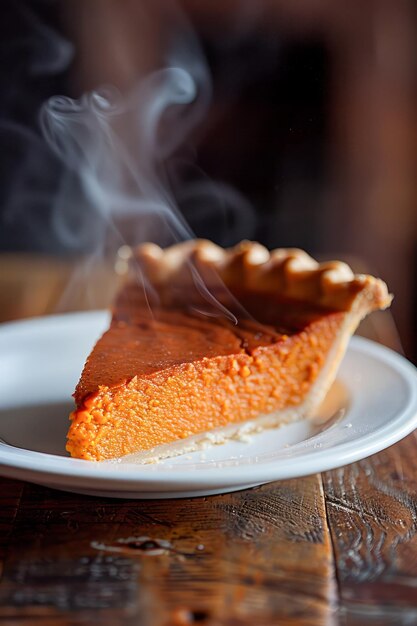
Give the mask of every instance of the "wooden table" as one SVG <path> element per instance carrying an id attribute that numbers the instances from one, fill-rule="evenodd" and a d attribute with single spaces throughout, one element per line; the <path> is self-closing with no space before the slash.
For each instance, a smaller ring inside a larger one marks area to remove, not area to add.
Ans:
<path id="1" fill-rule="evenodd" d="M 279 482 L 231 494 L 193 499 L 149 501 L 115 500 L 68 494 L 14 480 L 0 479 L 0 560 L 2 564 L 2 583 L 0 587 L 0 621 L 2 625 L 70 626 L 97 624 L 112 626 L 182 626 L 190 624 L 244 626 L 296 625 L 308 626 L 327 624 L 392 626 L 417 624 L 417 437 L 412 433 L 407 439 L 383 452 L 355 464 L 320 475 Z M 54 310 L 61 296 L 60 281 L 67 277 L 66 265 L 5 256 L 0 261 L 0 300 L 8 318 Z M 392 345 L 396 340 L 387 316 L 372 328 L 373 335 Z M 29 265 L 31 278 L 40 287 L 32 303 L 27 293 Z M 127 540 L 120 549 L 119 539 Z M 17 293 L 10 294 L 11 284 Z"/>

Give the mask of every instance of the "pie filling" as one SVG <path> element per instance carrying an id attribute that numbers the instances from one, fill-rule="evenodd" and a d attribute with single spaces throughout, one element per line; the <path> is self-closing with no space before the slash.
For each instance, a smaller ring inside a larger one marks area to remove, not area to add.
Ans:
<path id="1" fill-rule="evenodd" d="M 218 428 L 247 421 L 263 415 L 302 405 L 308 395 L 322 368 L 346 317 L 346 312 L 330 311 L 309 304 L 283 299 L 268 293 L 254 295 L 244 291 L 214 295 L 219 305 L 201 296 L 185 307 L 179 305 L 183 298 L 175 298 L 168 304 L 161 298 L 149 306 L 140 288 L 130 284 L 122 293 L 116 303 L 110 328 L 99 341 L 87 361 L 80 381 L 74 394 L 78 408 L 72 413 L 67 448 L 72 456 L 90 460 L 109 459 L 175 442 Z"/>
<path id="2" fill-rule="evenodd" d="M 217 442 L 236 436 L 242 430 L 267 428 L 312 415 L 332 383 L 349 338 L 361 319 L 374 310 L 387 308 L 392 299 L 384 282 L 372 276 L 354 274 L 346 264 L 335 261 L 320 264 L 299 249 L 268 250 L 256 242 L 244 242 L 226 251 L 207 240 L 181 242 L 164 250 L 153 244 L 145 244 L 133 252 L 132 269 L 136 282 L 126 286 L 116 301 L 110 328 L 98 342 L 87 360 L 74 395 L 77 409 L 71 415 L 67 449 L 72 456 L 90 460 L 110 459 L 134 453 L 138 460 L 147 461 L 195 450 L 207 440 Z"/>

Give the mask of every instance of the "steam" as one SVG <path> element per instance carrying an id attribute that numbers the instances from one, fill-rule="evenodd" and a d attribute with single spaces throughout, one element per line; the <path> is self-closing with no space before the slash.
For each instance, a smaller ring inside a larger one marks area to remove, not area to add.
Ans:
<path id="1" fill-rule="evenodd" d="M 249 235 L 254 224 L 252 208 L 240 195 L 225 184 L 212 182 L 195 164 L 194 142 L 211 104 L 212 88 L 210 74 L 196 36 L 184 17 L 173 5 L 146 7 L 133 3 L 127 12 L 116 2 L 105 3 L 107 8 L 98 14 L 90 7 L 89 20 L 98 22 L 93 36 L 88 29 L 78 32 L 77 60 L 83 62 L 84 73 L 80 76 L 94 86 L 93 76 L 98 75 L 118 84 L 100 86 L 76 98 L 56 95 L 43 103 L 39 112 L 40 129 L 31 128 L 31 117 L 43 95 L 64 72 L 69 72 L 74 55 L 74 46 L 22 2 L 15 10 L 26 31 L 13 41 L 24 61 L 14 89 L 8 91 L 6 116 L 0 122 L 0 131 L 6 139 L 11 162 L 3 214 L 8 232 L 18 231 L 20 246 L 83 257 L 57 309 L 67 309 L 84 294 L 90 293 L 90 303 L 95 306 L 90 277 L 104 258 L 125 268 L 129 249 L 145 241 L 152 241 L 164 246 L 195 237 L 187 221 L 205 226 L 199 232 L 215 231 L 218 239 L 239 239 Z M 210 293 L 195 267 L 190 267 L 196 291 L 200 296 L 200 312 L 205 315 L 221 315 L 236 323 L 236 317 Z M 147 24 L 152 26 L 139 43 L 135 38 Z M 148 45 L 150 50 L 148 62 L 135 55 L 146 55 Z M 73 27 L 81 25 L 81 19 L 73 21 Z M 150 292 L 150 285 L 143 284 L 145 291 Z M 144 281 L 138 272 L 137 282 Z M 148 67 L 159 68 L 148 72 Z"/>
<path id="2" fill-rule="evenodd" d="M 185 116 L 180 108 L 190 106 L 196 97 L 197 87 L 191 75 L 182 68 L 171 67 L 155 73 L 145 79 L 126 97 L 113 87 L 106 87 L 84 95 L 79 101 L 59 96 L 50 99 L 41 110 L 41 125 L 44 135 L 52 149 L 66 165 L 67 172 L 55 205 L 54 220 L 60 238 L 67 247 L 77 246 L 83 237 L 93 238 L 93 247 L 99 246 L 111 233 L 119 245 L 126 243 L 134 245 L 149 238 L 157 222 L 170 232 L 174 241 L 189 238 L 192 234 L 177 209 L 170 189 L 164 163 L 180 145 L 196 122 L 196 113 Z M 71 188 L 81 191 L 84 200 L 81 204 L 85 219 L 73 219 L 76 208 Z M 122 234 L 123 221 L 133 218 L 129 223 L 134 232 Z M 95 227 L 86 229 L 85 220 Z M 169 125 L 166 118 L 169 113 Z"/>
<path id="3" fill-rule="evenodd" d="M 57 75 L 69 67 L 74 55 L 74 48 L 71 43 L 38 17 L 31 7 L 23 2 L 18 2 L 14 8 L 16 12 L 16 17 L 24 25 L 27 35 L 23 34 L 15 41 L 13 53 L 17 54 L 18 50 L 27 52 L 29 60 L 28 69 L 28 73 L 33 76 Z"/>
<path id="4" fill-rule="evenodd" d="M 64 175 L 54 204 L 53 227 L 66 248 L 75 250 L 82 246 L 92 251 L 92 258 L 106 251 L 115 254 L 115 250 L 147 241 L 167 244 L 192 238 L 193 234 L 177 207 L 171 187 L 167 163 L 185 144 L 190 135 L 206 114 L 210 103 L 211 85 L 208 73 L 200 55 L 180 47 L 176 54 L 177 64 L 172 63 L 146 77 L 127 93 L 123 93 L 112 86 L 106 86 L 86 94 L 77 100 L 59 95 L 48 100 L 41 109 L 40 122 L 43 134 L 52 150 L 65 165 Z M 237 319 L 207 288 L 195 267 L 190 267 L 195 287 L 205 303 L 197 309 L 200 314 L 211 316 L 224 316 L 236 325 Z M 188 198 L 206 193 L 213 198 L 215 185 L 204 180 L 204 184 L 188 186 Z M 217 195 L 242 204 L 239 195 L 218 186 Z M 146 297 L 152 290 L 141 275 L 136 278 L 143 285 Z"/>
<path id="5" fill-rule="evenodd" d="M 3 148 L 3 155 L 0 161 L 0 174 L 2 182 L 0 193 L 1 210 L 0 223 L 0 247 L 11 250 L 22 249 L 58 251 L 56 236 L 51 230 L 48 222 L 49 208 L 53 200 L 56 182 L 60 174 L 60 165 L 40 135 L 37 125 L 37 115 L 40 103 L 47 95 L 52 85 L 60 81 L 60 77 L 68 68 L 74 56 L 73 45 L 39 16 L 31 3 L 23 1 L 8 4 L 2 15 L 4 29 L 1 48 L 2 56 L 2 85 L 0 123 L 0 138 Z M 49 21 L 53 21 L 56 8 L 51 6 L 47 12 Z"/>
<path id="6" fill-rule="evenodd" d="M 165 246 L 195 236 L 177 206 L 177 199 L 192 222 L 212 226 L 219 235 L 226 229 L 234 231 L 236 240 L 249 235 L 254 227 L 254 212 L 240 194 L 223 183 L 213 183 L 193 163 L 193 134 L 207 115 L 211 101 L 212 88 L 210 75 L 198 41 L 192 29 L 180 12 L 171 6 L 168 16 L 170 20 L 166 62 L 164 67 L 145 76 L 132 78 L 133 87 L 121 91 L 113 86 L 103 86 L 76 99 L 62 96 L 51 97 L 43 106 L 40 115 L 41 128 L 48 145 L 64 166 L 53 206 L 51 219 L 52 227 L 64 249 L 71 251 L 87 250 L 97 255 L 104 253 L 111 256 L 122 245 L 134 246 L 148 239 Z M 187 181 L 181 179 L 185 172 Z"/>

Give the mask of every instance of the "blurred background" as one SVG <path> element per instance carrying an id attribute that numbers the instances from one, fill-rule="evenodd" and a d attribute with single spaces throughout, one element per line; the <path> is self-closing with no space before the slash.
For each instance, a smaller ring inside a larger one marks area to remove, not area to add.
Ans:
<path id="1" fill-rule="evenodd" d="M 118 233 L 113 246 L 103 242 L 100 265 L 83 262 L 110 231 L 100 227 L 102 215 L 83 186 L 83 173 L 48 144 L 38 120 L 43 103 L 57 94 L 75 99 L 104 85 L 113 85 L 123 96 L 139 89 L 144 79 L 162 68 L 182 67 L 197 83 L 197 105 L 166 107 L 158 118 L 158 128 L 150 148 L 144 137 L 153 117 L 144 120 L 136 142 L 146 147 L 133 162 L 146 179 L 152 161 L 151 178 L 156 178 L 171 209 L 183 217 L 195 234 L 229 246 L 244 238 L 259 240 L 269 247 L 301 247 L 321 259 L 336 257 L 349 261 L 357 271 L 367 271 L 384 277 L 394 295 L 393 318 L 381 317 L 381 324 L 390 325 L 391 345 L 415 361 L 417 354 L 416 323 L 417 314 L 417 5 L 414 0 L 242 0 L 159 1 L 117 0 L 12 0 L 2 3 L 0 83 L 0 261 L 1 319 L 106 304 L 112 293 L 114 259 L 123 243 L 132 245 L 150 237 L 161 243 L 170 243 L 166 229 L 153 225 L 150 208 L 143 210 L 143 198 L 138 199 L 138 212 L 129 200 L 129 212 L 110 206 L 112 229 Z M 146 99 L 137 98 L 138 116 L 150 104 Z M 132 126 L 126 124 L 120 135 L 129 144 Z M 80 135 L 92 128 L 90 118 L 84 119 Z M 99 174 L 97 180 L 107 185 L 107 174 Z"/>

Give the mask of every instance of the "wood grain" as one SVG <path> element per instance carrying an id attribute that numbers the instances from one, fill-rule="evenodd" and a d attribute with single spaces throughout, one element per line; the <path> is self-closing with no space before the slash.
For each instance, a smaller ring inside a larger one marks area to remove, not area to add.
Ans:
<path id="1" fill-rule="evenodd" d="M 0 576 L 1 578 L 2 565 L 5 555 L 9 539 L 11 534 L 23 491 L 24 483 L 18 481 L 0 478 L 0 565 Z"/>
<path id="2" fill-rule="evenodd" d="M 311 626 L 332 623 L 335 606 L 335 593 L 331 549 L 326 521 L 321 483 L 317 476 L 293 481 L 287 481 L 237 493 L 207 498 L 164 501 L 119 501 L 77 496 L 28 485 L 25 489 L 10 537 L 0 594 L 0 622 L 14 624 L 17 618 L 36 624 L 84 624 L 93 618 L 102 624 L 181 625 L 196 623 L 215 625 L 280 624 Z"/>
<path id="3" fill-rule="evenodd" d="M 367 624 L 417 624 L 417 476 L 416 433 L 398 444 L 376 455 L 357 463 L 325 474 L 324 481 L 328 517 L 334 549 L 340 591 L 341 613 L 345 624 L 352 625 Z"/>

